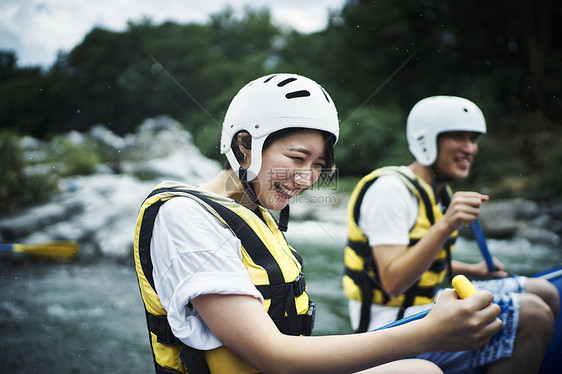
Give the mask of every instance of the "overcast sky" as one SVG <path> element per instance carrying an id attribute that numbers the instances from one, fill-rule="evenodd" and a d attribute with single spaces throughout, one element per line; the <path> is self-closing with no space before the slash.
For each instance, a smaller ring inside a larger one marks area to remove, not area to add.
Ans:
<path id="1" fill-rule="evenodd" d="M 69 51 L 83 40 L 84 36 L 95 26 L 118 31 L 126 29 L 127 20 L 138 21 L 146 16 L 155 23 L 170 20 L 180 23 L 195 22 L 205 23 L 209 20 L 209 15 L 221 11 L 229 4 L 239 11 L 246 5 L 254 7 L 268 7 L 276 24 L 289 26 L 304 33 L 320 30 L 326 26 L 329 10 L 339 10 L 346 0 L 123 0 L 0 0 L 0 49 L 13 51 L 17 54 L 19 66 L 38 65 L 48 67 L 55 61 L 58 50 Z"/>

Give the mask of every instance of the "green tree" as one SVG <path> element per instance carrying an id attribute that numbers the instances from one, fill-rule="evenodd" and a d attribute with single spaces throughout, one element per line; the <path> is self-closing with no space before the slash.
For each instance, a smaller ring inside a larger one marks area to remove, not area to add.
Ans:
<path id="1" fill-rule="evenodd" d="M 13 52 L 0 51 L 0 127 L 46 139 L 67 130 L 87 131 L 94 124 L 104 124 L 119 134 L 131 132 L 146 118 L 166 114 L 178 119 L 194 136 L 196 144 L 208 157 L 219 157 L 217 138 L 228 103 L 240 87 L 251 79 L 272 72 L 293 72 L 312 77 L 326 88 L 336 103 L 342 123 L 342 137 L 337 146 L 340 169 L 346 173 L 362 173 L 380 164 L 401 162 L 408 154 L 406 147 L 400 151 L 407 112 L 420 98 L 441 94 L 468 97 L 483 109 L 489 128 L 471 183 L 497 184 L 499 179 L 536 178 L 535 190 L 551 171 L 551 159 L 559 159 L 556 153 L 544 151 L 562 132 L 560 99 L 562 86 L 558 68 L 562 62 L 561 24 L 562 6 L 556 0 L 505 2 L 476 0 L 469 3 L 448 0 L 434 1 L 348 0 L 340 11 L 332 11 L 327 29 L 311 34 L 303 34 L 275 26 L 267 9 L 246 8 L 240 15 L 231 8 L 225 8 L 204 24 L 153 23 L 148 19 L 131 24 L 122 33 L 95 28 L 70 53 L 61 53 L 53 67 L 45 71 L 38 68 L 19 68 Z M 559 196 L 562 190 L 552 187 L 552 193 Z M 551 180 L 547 186 L 555 186 L 557 182 Z"/>
<path id="2" fill-rule="evenodd" d="M 338 166 L 340 175 L 363 175 L 379 167 L 400 164 L 407 164 L 413 160 L 409 154 L 403 129 L 404 118 L 401 112 L 393 108 L 385 108 L 363 107 L 355 111 L 347 118 L 343 119 L 340 132 L 340 140 L 336 146 L 336 162 Z"/>
<path id="3" fill-rule="evenodd" d="M 334 91 L 344 93 L 340 111 L 344 116 L 362 102 L 386 108 L 394 106 L 404 113 L 408 112 L 416 101 L 427 96 L 444 94 L 464 96 L 476 102 L 483 110 L 488 123 L 490 144 L 501 147 L 507 144 L 512 146 L 501 154 L 516 167 L 497 168 L 499 160 L 482 152 L 479 156 L 479 169 L 474 175 L 482 181 L 498 181 L 498 176 L 508 178 L 514 177 L 537 178 L 545 171 L 544 138 L 554 137 L 561 132 L 559 98 L 561 94 L 560 76 L 554 67 L 559 65 L 562 57 L 561 42 L 554 36 L 560 33 L 559 17 L 562 11 L 562 6 L 557 2 L 550 0 L 543 2 L 522 1 L 514 4 L 497 1 L 457 2 L 453 1 L 423 2 L 408 0 L 397 2 L 387 0 L 375 1 L 358 0 L 347 2 L 339 17 L 334 18 L 324 35 L 331 40 L 332 63 L 328 81 L 337 82 L 339 88 Z M 356 128 L 356 138 L 363 129 Z M 355 96 L 347 92 L 357 92 Z M 349 98 L 357 100 L 354 104 Z"/>
<path id="4" fill-rule="evenodd" d="M 46 94 L 46 79 L 41 69 L 37 67 L 27 68 L 17 68 L 17 58 L 13 52 L 8 52 L 0 51 L 0 98 L 0 129 L 8 129 L 21 134 L 32 134 L 40 136 L 45 135 L 45 122 L 49 112 L 49 107 Z"/>

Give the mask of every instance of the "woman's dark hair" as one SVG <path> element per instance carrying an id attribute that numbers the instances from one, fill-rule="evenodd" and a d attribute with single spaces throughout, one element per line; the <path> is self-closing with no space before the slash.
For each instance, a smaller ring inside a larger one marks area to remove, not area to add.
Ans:
<path id="1" fill-rule="evenodd" d="M 322 170 L 322 174 L 331 174 L 333 171 L 335 162 L 334 147 L 335 139 L 334 135 L 325 131 L 319 130 L 324 140 L 325 146 L 325 154 L 326 164 Z M 241 146 L 249 150 L 251 149 L 251 135 L 245 131 L 240 131 L 232 138 L 231 147 L 237 160 L 241 163 L 245 157 L 238 147 Z M 272 143 L 297 131 L 310 130 L 306 128 L 300 128 L 288 128 L 277 131 L 268 136 L 263 146 L 262 152 L 266 150 Z M 227 160 L 223 166 L 223 170 L 228 170 L 232 167 Z M 238 134 L 243 134 L 240 141 L 238 139 Z"/>
<path id="2" fill-rule="evenodd" d="M 251 135 L 246 131 L 239 131 L 232 137 L 231 144 L 231 148 L 235 156 L 236 160 L 240 163 L 244 160 L 244 154 L 240 151 L 239 146 L 241 146 L 246 149 L 251 150 Z M 232 168 L 227 159 L 223 165 L 223 170 L 228 170 Z M 238 139 L 238 135 L 242 134 L 240 142 Z"/>

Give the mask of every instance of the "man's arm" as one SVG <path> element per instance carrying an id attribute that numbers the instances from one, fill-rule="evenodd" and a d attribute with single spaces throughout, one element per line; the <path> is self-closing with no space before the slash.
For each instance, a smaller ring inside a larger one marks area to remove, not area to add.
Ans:
<path id="1" fill-rule="evenodd" d="M 488 200 L 487 196 L 474 192 L 457 192 L 453 196 L 446 214 L 430 228 L 424 237 L 408 251 L 406 245 L 385 245 L 371 246 L 378 268 L 381 282 L 386 291 L 392 295 L 397 296 L 401 294 L 410 286 L 420 278 L 423 273 L 427 270 L 446 241 L 453 232 L 467 222 L 473 222 L 479 215 L 481 202 Z"/>
<path id="2" fill-rule="evenodd" d="M 427 233 L 423 238 L 419 241 L 409 250 L 404 246 L 389 245 L 373 246 L 372 251 L 377 264 L 381 282 L 386 292 L 394 296 L 398 296 L 416 282 L 429 267 L 451 233 L 444 224 L 439 224 L 439 220 Z"/>

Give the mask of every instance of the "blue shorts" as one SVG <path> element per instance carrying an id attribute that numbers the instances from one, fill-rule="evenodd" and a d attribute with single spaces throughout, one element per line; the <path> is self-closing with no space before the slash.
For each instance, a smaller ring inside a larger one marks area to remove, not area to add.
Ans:
<path id="1" fill-rule="evenodd" d="M 484 373 L 486 365 L 503 358 L 511 357 L 517 329 L 519 316 L 519 293 L 524 292 L 525 288 L 526 277 L 512 277 L 510 278 L 497 279 L 486 281 L 476 281 L 472 283 L 479 289 L 488 290 L 494 294 L 494 302 L 500 306 L 502 311 L 499 317 L 503 323 L 503 328 L 498 333 L 494 335 L 487 344 L 475 351 L 449 352 L 427 352 L 414 357 L 425 359 L 434 362 L 443 370 L 445 374 Z"/>

